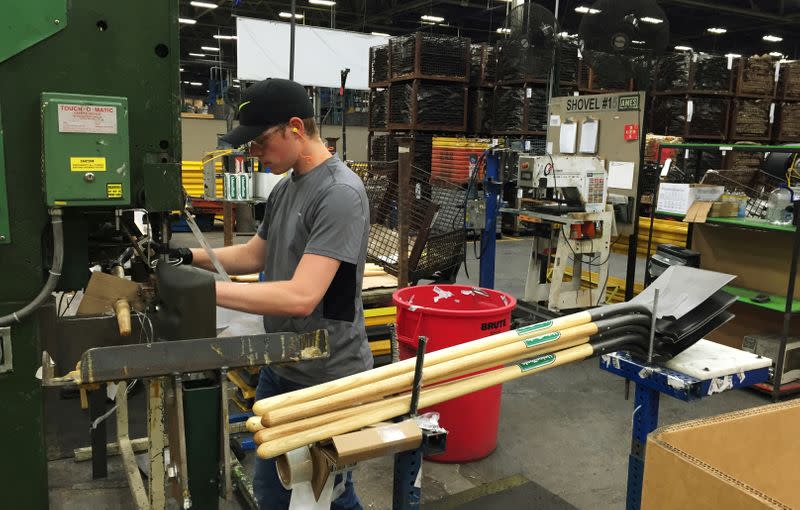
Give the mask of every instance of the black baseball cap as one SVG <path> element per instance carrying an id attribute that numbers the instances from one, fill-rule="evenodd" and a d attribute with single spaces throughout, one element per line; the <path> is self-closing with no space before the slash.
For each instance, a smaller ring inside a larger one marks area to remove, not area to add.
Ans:
<path id="1" fill-rule="evenodd" d="M 263 132 L 271 127 L 288 122 L 291 118 L 296 117 L 303 119 L 314 117 L 314 108 L 304 87 L 300 84 L 290 80 L 274 78 L 269 78 L 249 86 L 242 95 L 241 102 L 238 107 L 238 115 L 239 125 L 220 139 L 234 147 L 238 147 L 256 138 Z"/>

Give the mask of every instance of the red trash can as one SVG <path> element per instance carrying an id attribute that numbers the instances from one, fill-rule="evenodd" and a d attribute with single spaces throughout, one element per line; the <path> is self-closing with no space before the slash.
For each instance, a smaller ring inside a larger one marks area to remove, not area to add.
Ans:
<path id="1" fill-rule="evenodd" d="M 429 285 L 403 288 L 395 292 L 393 298 L 397 311 L 397 332 L 400 359 L 415 358 L 419 336 L 427 337 L 426 353 L 509 330 L 511 321 L 511 313 L 516 305 L 516 298 L 504 292 L 461 285 Z M 446 451 L 442 454 L 431 457 L 430 461 L 456 463 L 472 461 L 487 457 L 496 447 L 502 386 L 498 385 L 445 402 L 418 412 L 437 411 L 440 415 L 440 425 L 448 431 Z"/>

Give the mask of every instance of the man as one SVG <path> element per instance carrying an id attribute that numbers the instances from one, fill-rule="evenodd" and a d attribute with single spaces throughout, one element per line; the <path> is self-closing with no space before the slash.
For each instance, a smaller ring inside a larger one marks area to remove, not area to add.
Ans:
<path id="1" fill-rule="evenodd" d="M 267 79 L 246 89 L 239 107 L 239 126 L 222 138 L 236 148 L 249 142 L 249 153 L 275 174 L 292 173 L 277 184 L 266 203 L 264 218 L 256 235 L 245 244 L 214 250 L 222 265 L 230 274 L 246 274 L 264 270 L 267 282 L 247 285 L 217 282 L 217 305 L 263 316 L 266 332 L 307 332 L 325 328 L 329 332 L 330 358 L 261 369 L 256 398 L 260 399 L 309 386 L 372 368 L 372 356 L 366 339 L 361 292 L 369 225 L 368 202 L 361 179 L 337 158 L 331 156 L 318 134 L 312 105 L 304 88 L 293 80 Z M 259 507 L 267 510 L 288 509 L 291 493 L 281 487 L 273 460 L 257 459 L 253 486 Z M 362 509 L 349 472 L 345 480 L 339 475 L 335 481 L 332 509 Z M 204 249 L 178 249 L 184 262 L 208 269 L 214 269 Z"/>

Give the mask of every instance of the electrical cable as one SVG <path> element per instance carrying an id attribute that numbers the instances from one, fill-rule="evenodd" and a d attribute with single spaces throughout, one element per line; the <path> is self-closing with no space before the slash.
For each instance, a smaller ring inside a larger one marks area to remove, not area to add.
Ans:
<path id="1" fill-rule="evenodd" d="M 62 210 L 59 208 L 54 208 L 49 211 L 51 217 L 53 240 L 53 255 L 52 262 L 48 277 L 44 285 L 32 301 L 19 310 L 0 317 L 0 326 L 9 326 L 13 324 L 22 322 L 22 320 L 33 312 L 49 298 L 56 287 L 60 278 L 64 259 L 64 237 L 62 215 Z"/>
<path id="2" fill-rule="evenodd" d="M 90 430 L 94 430 L 104 421 L 117 410 L 119 404 L 115 404 L 114 406 L 101 416 L 96 419 L 91 423 Z M 127 387 L 126 392 L 129 395 L 131 391 L 135 386 L 139 379 L 134 379 L 132 383 Z"/>

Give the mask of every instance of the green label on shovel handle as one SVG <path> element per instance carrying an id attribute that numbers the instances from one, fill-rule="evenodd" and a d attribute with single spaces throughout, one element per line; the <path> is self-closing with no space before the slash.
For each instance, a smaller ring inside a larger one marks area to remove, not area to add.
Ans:
<path id="1" fill-rule="evenodd" d="M 553 323 L 552 319 L 547 321 L 519 328 L 516 329 L 517 334 L 521 336 L 528 334 L 528 333 L 552 327 Z"/>
<path id="2" fill-rule="evenodd" d="M 534 347 L 557 340 L 561 336 L 560 332 L 553 332 L 541 335 L 529 339 L 523 340 L 527 348 L 531 348 Z"/>
<path id="3" fill-rule="evenodd" d="M 518 364 L 522 372 L 526 372 L 534 369 L 546 366 L 551 364 L 555 362 L 556 356 L 553 354 L 547 354 L 535 358 Z"/>

